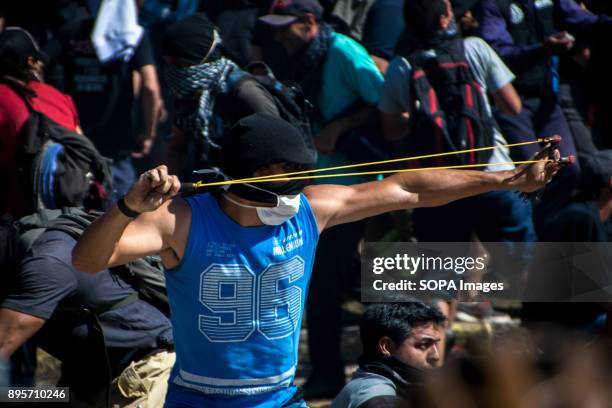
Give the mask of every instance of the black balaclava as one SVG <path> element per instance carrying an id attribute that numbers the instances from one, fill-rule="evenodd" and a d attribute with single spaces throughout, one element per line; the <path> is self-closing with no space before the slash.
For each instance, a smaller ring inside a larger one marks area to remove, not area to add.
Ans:
<path id="1" fill-rule="evenodd" d="M 302 132 L 284 120 L 274 115 L 266 113 L 256 113 L 240 120 L 229 131 L 228 138 L 221 151 L 221 170 L 232 179 L 252 178 L 255 171 L 270 164 L 283 163 L 296 165 L 304 170 L 310 170 L 314 168 L 316 160 L 316 152 L 308 145 Z M 298 195 L 309 182 L 308 180 L 294 180 L 282 184 L 276 183 L 252 183 L 253 187 L 242 184 L 232 185 L 229 190 L 242 198 L 254 201 L 276 203 L 276 195 Z M 275 194 L 267 193 L 257 188 L 266 190 Z"/>

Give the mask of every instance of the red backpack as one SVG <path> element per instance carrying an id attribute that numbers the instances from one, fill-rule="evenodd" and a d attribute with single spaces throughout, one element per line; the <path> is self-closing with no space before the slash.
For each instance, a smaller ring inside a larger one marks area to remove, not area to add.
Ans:
<path id="1" fill-rule="evenodd" d="M 411 95 L 414 102 L 411 114 L 411 130 L 408 149 L 410 154 L 419 155 L 465 150 L 493 146 L 494 124 L 486 108 L 485 94 L 476 80 L 466 59 L 465 55 L 463 39 L 455 39 L 446 42 L 432 50 L 419 50 L 410 54 L 407 58 L 412 67 Z M 491 150 L 444 156 L 420 161 L 420 166 L 442 166 L 487 163 L 491 155 Z"/>

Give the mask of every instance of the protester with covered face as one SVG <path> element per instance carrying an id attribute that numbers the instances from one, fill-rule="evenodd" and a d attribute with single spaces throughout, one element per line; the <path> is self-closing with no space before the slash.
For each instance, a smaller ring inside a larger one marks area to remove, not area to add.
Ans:
<path id="1" fill-rule="evenodd" d="M 93 273 L 147 255 L 159 253 L 167 269 L 166 277 L 177 360 L 169 381 L 165 407 L 203 406 L 302 407 L 306 405 L 293 382 L 296 370 L 301 322 L 319 234 L 328 228 L 390 211 L 421 206 L 436 206 L 471 195 L 500 189 L 537 190 L 546 184 L 558 169 L 558 163 L 545 160 L 511 171 L 491 173 L 447 170 L 396 174 L 384 180 L 350 186 L 332 185 L 308 185 L 304 180 L 252 181 L 185 198 L 175 197 L 181 188 L 180 179 L 169 174 L 165 165 L 145 172 L 128 194 L 86 230 L 73 251 L 73 264 L 79 270 Z M 221 172 L 235 180 L 313 169 L 315 157 L 299 130 L 274 115 L 259 113 L 242 119 L 233 127 L 223 148 Z M 538 157 L 548 156 L 548 149 Z"/>
<path id="2" fill-rule="evenodd" d="M 226 55 L 220 33 L 204 14 L 194 14 L 170 26 L 164 37 L 163 53 L 166 64 L 165 71 L 166 80 L 176 100 L 176 113 L 174 122 L 173 137 L 170 143 L 168 161 L 171 169 L 179 174 L 204 167 L 219 164 L 219 154 L 225 139 L 225 134 L 232 125 L 242 118 L 254 113 L 263 112 L 278 115 L 278 110 L 271 95 L 255 80 L 237 80 L 244 72 Z"/>

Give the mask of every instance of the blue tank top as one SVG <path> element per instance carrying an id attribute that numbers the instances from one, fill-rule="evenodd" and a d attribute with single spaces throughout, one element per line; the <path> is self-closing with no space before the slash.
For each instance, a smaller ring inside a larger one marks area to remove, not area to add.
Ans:
<path id="1" fill-rule="evenodd" d="M 306 197 L 302 194 L 300 208 L 296 216 L 278 226 L 243 227 L 224 213 L 212 194 L 201 194 L 185 199 L 191 208 L 192 220 L 186 249 L 180 264 L 166 273 L 166 282 L 170 303 L 177 358 L 169 383 L 166 406 L 279 407 L 293 396 L 296 390 L 293 384 L 297 363 L 301 321 L 311 275 L 318 235 L 317 222 Z"/>

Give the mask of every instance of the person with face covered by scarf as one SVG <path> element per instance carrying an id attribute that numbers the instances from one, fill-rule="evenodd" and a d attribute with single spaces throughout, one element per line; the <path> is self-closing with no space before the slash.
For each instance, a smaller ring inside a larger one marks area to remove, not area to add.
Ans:
<path id="1" fill-rule="evenodd" d="M 159 254 L 166 268 L 166 280 L 177 359 L 170 378 L 165 407 L 305 407 L 305 403 L 293 382 L 297 366 L 300 329 L 319 234 L 330 227 L 401 209 L 439 205 L 474 194 L 501 189 L 516 189 L 529 192 L 543 187 L 559 168 L 558 162 L 541 162 L 512 171 L 489 173 L 465 170 L 400 173 L 383 180 L 351 186 L 331 185 L 307 185 L 303 180 L 249 181 L 211 192 L 179 198 L 180 181 L 163 166 L 145 172 L 125 197 L 99 218 L 86 230 L 72 252 L 73 265 L 80 271 L 92 273 L 147 255 Z M 240 120 L 230 131 L 222 150 L 223 161 L 219 172 L 229 179 L 244 177 L 260 177 L 294 171 L 306 171 L 314 167 L 315 155 L 297 128 L 271 114 L 259 113 Z M 539 157 L 546 157 L 551 151 L 549 146 Z"/>
<path id="2" fill-rule="evenodd" d="M 273 3 L 270 14 L 260 17 L 260 21 L 272 27 L 276 40 L 284 47 L 289 56 L 287 61 L 290 74 L 286 79 L 299 83 L 306 96 L 313 105 L 311 120 L 313 126 L 314 142 L 320 154 L 317 166 L 322 168 L 376 160 L 380 159 L 359 148 L 362 135 L 367 134 L 374 139 L 382 139 L 376 126 L 376 110 L 383 84 L 383 78 L 367 51 L 351 38 L 335 32 L 322 20 L 323 8 L 317 0 L 278 0 Z M 365 222 L 355 222 L 335 228 L 322 236 L 318 249 L 308 306 L 309 353 L 313 369 L 310 377 L 304 388 L 307 398 L 329 398 L 334 396 L 345 383 L 343 364 L 340 357 L 342 302 L 345 292 L 350 292 L 350 286 L 356 279 L 355 274 L 359 269 L 356 265 L 358 243 L 364 235 Z M 356 176 L 322 180 L 323 183 L 342 184 L 348 185 L 365 181 L 370 179 Z M 322 296 L 332 292 L 334 296 Z"/>
<path id="3" fill-rule="evenodd" d="M 418 301 L 397 303 L 383 303 L 370 305 L 362 317 L 360 324 L 360 335 L 364 352 L 359 360 L 359 368 L 355 373 L 352 380 L 347 384 L 332 403 L 332 408 L 376 408 L 398 406 L 400 401 L 409 401 L 415 387 L 419 386 L 426 371 L 440 367 L 443 362 L 442 340 L 444 336 L 446 318 L 438 309 Z"/>
<path id="4" fill-rule="evenodd" d="M 278 110 L 271 95 L 257 81 L 248 79 L 238 81 L 234 79 L 242 76 L 239 67 L 228 57 L 218 30 L 204 14 L 199 13 L 188 17 L 170 26 L 164 37 L 163 52 L 165 63 L 165 78 L 175 98 L 176 112 L 172 139 L 167 159 L 171 169 L 180 174 L 187 174 L 194 169 L 219 165 L 220 153 L 226 131 L 240 119 L 254 113 L 263 112 L 278 115 Z"/>
<path id="5" fill-rule="evenodd" d="M 284 79 L 297 82 L 314 107 L 311 121 L 314 127 L 315 143 L 321 155 L 329 155 L 335 152 L 337 143 L 342 135 L 372 122 L 375 116 L 375 106 L 378 101 L 383 83 L 383 78 L 367 52 L 360 44 L 348 37 L 333 31 L 332 27 L 323 21 L 323 8 L 317 0 L 278 0 L 273 2 L 270 13 L 258 19 L 273 28 L 275 41 L 282 45 L 288 55 L 289 75 Z M 322 158 L 323 161 L 340 160 L 340 158 Z"/>

